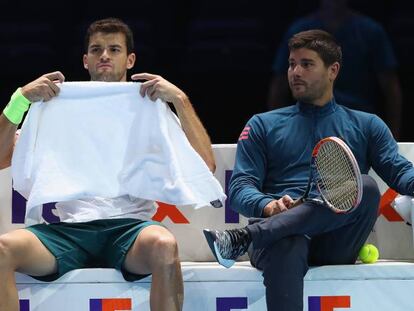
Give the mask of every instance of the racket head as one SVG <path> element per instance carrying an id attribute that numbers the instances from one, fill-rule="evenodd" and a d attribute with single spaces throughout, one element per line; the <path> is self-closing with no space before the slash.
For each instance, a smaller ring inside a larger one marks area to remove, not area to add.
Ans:
<path id="1" fill-rule="evenodd" d="M 352 152 L 345 142 L 337 137 L 328 137 L 319 141 L 314 148 L 312 155 L 312 174 L 313 182 L 316 186 L 324 202 L 329 207 L 337 213 L 345 213 L 350 212 L 358 206 L 362 198 L 363 191 L 362 178 L 358 164 Z"/>

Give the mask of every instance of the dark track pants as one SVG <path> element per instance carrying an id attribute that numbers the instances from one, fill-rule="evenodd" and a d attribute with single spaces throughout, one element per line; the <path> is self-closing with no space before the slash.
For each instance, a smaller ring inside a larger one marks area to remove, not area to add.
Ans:
<path id="1" fill-rule="evenodd" d="M 249 220 L 248 228 L 252 236 L 252 246 L 249 250 L 250 259 L 253 266 L 263 271 L 264 283 L 266 290 L 267 311 L 303 311 L 303 279 L 309 267 L 319 265 L 352 264 L 356 261 L 360 249 L 364 244 L 374 225 L 377 218 L 380 197 L 380 193 L 376 182 L 369 176 L 363 174 L 363 195 L 362 200 L 358 208 L 349 214 L 337 214 L 324 205 L 308 202 L 280 214 L 267 218 L 253 218 Z"/>

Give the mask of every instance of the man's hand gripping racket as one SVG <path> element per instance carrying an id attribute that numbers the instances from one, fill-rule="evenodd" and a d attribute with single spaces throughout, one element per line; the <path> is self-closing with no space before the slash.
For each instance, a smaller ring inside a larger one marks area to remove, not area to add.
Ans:
<path id="1" fill-rule="evenodd" d="M 362 197 L 362 179 L 359 167 L 353 154 L 349 147 L 340 139 L 336 137 L 328 137 L 319 141 L 313 149 L 310 167 L 310 174 L 308 184 L 305 192 L 303 196 L 294 202 L 290 208 L 294 207 L 305 202 L 314 186 L 318 192 L 323 202 L 334 211 L 337 213 L 346 213 L 351 211 L 359 205 Z"/>

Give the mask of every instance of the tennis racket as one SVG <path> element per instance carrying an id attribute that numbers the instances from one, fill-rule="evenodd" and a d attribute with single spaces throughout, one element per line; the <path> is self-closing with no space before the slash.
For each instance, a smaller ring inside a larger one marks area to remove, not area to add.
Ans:
<path id="1" fill-rule="evenodd" d="M 328 137 L 319 141 L 313 149 L 310 167 L 310 174 L 308 184 L 306 189 L 304 195 L 293 203 L 292 208 L 306 201 L 312 189 L 316 188 L 320 195 L 323 202 L 330 208 L 337 213 L 346 213 L 351 211 L 359 205 L 362 197 L 362 179 L 359 167 L 353 154 L 349 147 L 340 139 L 336 137 Z"/>

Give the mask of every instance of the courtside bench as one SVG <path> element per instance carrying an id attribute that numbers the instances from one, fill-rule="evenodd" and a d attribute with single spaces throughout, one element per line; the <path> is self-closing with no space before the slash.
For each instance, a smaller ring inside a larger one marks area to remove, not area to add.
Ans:
<path id="1" fill-rule="evenodd" d="M 414 310 L 412 296 L 414 292 L 414 256 L 412 228 L 404 222 L 389 204 L 396 194 L 388 188 L 375 174 L 371 173 L 378 182 L 383 196 L 381 203 L 381 211 L 374 229 L 369 238 L 369 242 L 374 243 L 380 250 L 382 260 L 375 264 L 364 264 L 316 267 L 310 269 L 305 278 L 304 310 L 309 311 L 347 310 L 376 311 L 399 311 Z M 203 227 L 220 229 L 240 227 L 246 224 L 246 219 L 231 210 L 227 201 L 226 208 L 204 208 L 197 210 L 160 204 L 157 213 L 153 216 L 168 226 L 178 239 L 184 281 L 185 297 L 184 310 L 193 311 L 266 310 L 265 301 L 265 292 L 260 272 L 251 267 L 246 256 L 231 269 L 226 269 L 215 263 L 202 234 Z M 72 271 L 53 283 L 43 283 L 16 272 L 16 277 L 21 307 L 21 311 L 60 311 L 87 310 L 96 311 L 135 310 L 140 311 L 149 310 L 149 292 L 151 281 L 150 277 L 133 283 L 125 282 L 120 273 L 112 269 L 83 269 Z M 11 187 L 10 169 L 0 171 L 0 233 L 23 227 L 24 203 L 18 194 L 12 192 Z M 217 167 L 216 176 L 226 190 L 234 163 L 235 145 L 214 145 Z M 409 160 L 414 161 L 414 143 L 399 143 L 400 150 Z M 53 207 L 44 206 L 44 218 L 49 221 L 56 221 L 56 217 L 53 213 Z"/>

